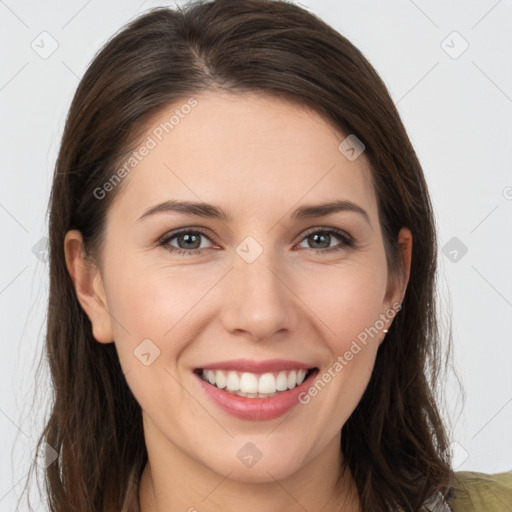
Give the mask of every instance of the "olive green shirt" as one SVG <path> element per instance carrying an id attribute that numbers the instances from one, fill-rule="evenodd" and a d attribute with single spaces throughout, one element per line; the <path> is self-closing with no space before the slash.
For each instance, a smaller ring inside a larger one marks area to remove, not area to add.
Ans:
<path id="1" fill-rule="evenodd" d="M 512 512 L 512 471 L 492 474 L 468 471 L 455 472 L 453 486 L 456 490 L 456 495 L 449 503 L 453 512 Z M 121 512 L 139 512 L 138 501 L 138 487 L 133 480 Z M 426 505 L 425 510 L 449 510 L 445 507 L 433 509 Z"/>
<path id="2" fill-rule="evenodd" d="M 455 499 L 449 504 L 452 508 L 453 512 L 512 512 L 512 471 L 508 472 L 489 474 L 479 472 L 467 471 L 455 472 L 455 479 L 453 486 L 458 490 Z"/>

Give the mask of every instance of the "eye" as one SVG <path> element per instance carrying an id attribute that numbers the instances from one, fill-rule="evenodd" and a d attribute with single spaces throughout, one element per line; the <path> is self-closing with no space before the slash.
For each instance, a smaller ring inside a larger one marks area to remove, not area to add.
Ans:
<path id="1" fill-rule="evenodd" d="M 308 232 L 303 240 L 317 246 L 309 249 L 318 254 L 327 252 L 336 251 L 352 247 L 354 244 L 352 237 L 346 233 L 336 228 L 313 228 L 315 229 Z M 337 246 L 331 247 L 330 242 L 334 239 L 332 235 L 342 241 L 342 244 Z"/>
<path id="2" fill-rule="evenodd" d="M 159 245 L 164 247 L 171 252 L 184 255 L 191 255 L 198 254 L 203 252 L 204 247 L 201 247 L 201 237 L 209 239 L 209 237 L 203 232 L 199 230 L 182 229 L 182 230 L 174 232 L 160 239 Z M 178 248 L 170 244 L 171 240 L 175 239 L 178 241 Z"/>
<path id="3" fill-rule="evenodd" d="M 166 235 L 159 240 L 159 245 L 165 247 L 169 252 L 184 255 L 189 255 L 202 254 L 205 248 L 201 242 L 201 238 L 205 238 L 211 241 L 209 237 L 202 231 L 197 229 L 193 230 L 185 228 Z M 354 241 L 350 235 L 336 228 L 315 228 L 307 232 L 303 240 L 317 246 L 308 249 L 317 254 L 341 250 L 354 246 Z M 334 237 L 343 242 L 333 247 L 330 244 Z M 176 239 L 178 247 L 170 243 Z"/>

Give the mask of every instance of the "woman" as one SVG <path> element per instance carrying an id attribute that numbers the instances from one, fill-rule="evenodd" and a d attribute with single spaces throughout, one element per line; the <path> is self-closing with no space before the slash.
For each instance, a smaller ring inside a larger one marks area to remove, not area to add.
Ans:
<path id="1" fill-rule="evenodd" d="M 50 288 L 47 351 L 56 392 L 53 410 L 41 439 L 61 455 L 45 469 L 51 511 L 261 511 L 510 510 L 512 476 L 453 472 L 448 440 L 435 398 L 441 364 L 435 297 L 436 237 L 433 213 L 422 169 L 386 88 L 364 56 L 341 35 L 302 8 L 279 0 L 220 1 L 193 4 L 181 10 L 155 9 L 129 24 L 100 51 L 81 80 L 67 119 L 50 198 Z M 476 481 L 500 500 L 479 504 Z"/>

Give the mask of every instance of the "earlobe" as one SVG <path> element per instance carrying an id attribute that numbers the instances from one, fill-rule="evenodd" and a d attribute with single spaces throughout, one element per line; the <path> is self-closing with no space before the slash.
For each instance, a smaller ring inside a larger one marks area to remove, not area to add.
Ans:
<path id="1" fill-rule="evenodd" d="M 76 230 L 71 230 L 66 233 L 64 244 L 64 249 L 67 268 L 73 282 L 78 300 L 82 308 L 90 319 L 94 338 L 101 343 L 109 343 L 113 341 L 113 336 L 111 320 L 102 277 L 98 267 L 91 262 L 86 260 L 83 247 L 83 239 L 80 231 Z"/>

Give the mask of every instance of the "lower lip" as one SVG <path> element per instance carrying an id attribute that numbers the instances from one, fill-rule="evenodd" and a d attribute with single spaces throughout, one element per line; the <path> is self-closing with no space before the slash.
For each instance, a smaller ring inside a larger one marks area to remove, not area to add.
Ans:
<path id="1" fill-rule="evenodd" d="M 199 380 L 202 387 L 208 396 L 222 409 L 232 415 L 241 419 L 250 420 L 266 420 L 276 418 L 286 413 L 299 403 L 298 396 L 310 387 L 319 370 L 315 369 L 303 383 L 296 387 L 290 390 L 282 392 L 273 397 L 263 398 L 248 398 L 239 396 L 220 389 L 204 380 L 196 373 L 193 373 Z"/>

